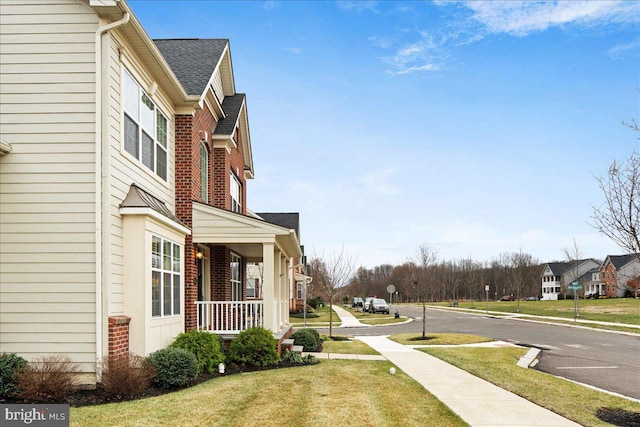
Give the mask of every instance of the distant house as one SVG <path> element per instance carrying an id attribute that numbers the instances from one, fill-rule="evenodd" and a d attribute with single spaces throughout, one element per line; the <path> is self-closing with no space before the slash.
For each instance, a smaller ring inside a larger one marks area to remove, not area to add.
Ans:
<path id="1" fill-rule="evenodd" d="M 600 267 L 600 278 L 604 285 L 604 295 L 608 297 L 620 297 L 624 296 L 627 290 L 633 290 L 637 285 L 638 278 L 640 275 L 640 262 L 637 254 L 628 254 L 624 255 L 608 255 Z"/>
<path id="2" fill-rule="evenodd" d="M 307 270 L 306 257 L 304 254 L 304 246 L 301 246 L 302 252 L 302 257 L 292 257 L 290 264 L 294 270 L 290 280 L 290 311 L 298 311 L 302 310 L 305 303 L 306 295 L 306 286 L 311 283 L 311 277 L 307 275 Z M 299 213 L 256 213 L 257 216 L 268 222 L 290 229 L 295 230 L 297 236 L 300 238 L 300 224 Z"/>
<path id="3" fill-rule="evenodd" d="M 30 360 L 45 354 L 67 354 L 81 367 L 86 383 L 96 383 L 96 363 L 109 355 L 148 354 L 169 344 L 178 333 L 199 327 L 230 338 L 250 326 L 264 326 L 281 340 L 291 331 L 289 319 L 291 260 L 303 256 L 296 231 L 254 217 L 247 212 L 246 181 L 254 176 L 245 94 L 236 93 L 228 40 L 151 40 L 124 0 L 27 1 L 2 3 L 0 74 L 2 78 L 0 134 L 0 352 L 14 352 Z M 247 301 L 246 267 L 255 261 L 263 264 L 262 300 Z"/>
<path id="4" fill-rule="evenodd" d="M 599 268 L 600 265 L 595 259 L 586 259 L 569 262 L 551 262 L 544 265 L 541 275 L 542 300 L 557 300 L 562 295 L 567 294 L 567 287 L 572 283 L 578 281 L 583 287 L 583 293 L 585 283 L 593 277 L 589 273 L 590 269 Z"/>
<path id="5" fill-rule="evenodd" d="M 584 283 L 584 294 L 585 298 L 601 297 L 606 295 L 605 292 L 605 283 L 601 280 L 600 267 L 592 268 L 587 274 L 591 278 Z"/>

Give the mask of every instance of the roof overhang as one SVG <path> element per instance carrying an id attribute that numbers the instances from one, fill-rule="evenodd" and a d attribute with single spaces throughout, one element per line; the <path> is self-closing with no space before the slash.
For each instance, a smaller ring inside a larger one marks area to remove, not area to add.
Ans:
<path id="1" fill-rule="evenodd" d="M 112 22 L 122 18 L 125 12 L 129 13 L 131 18 L 127 24 L 120 27 L 116 31 L 124 36 L 136 57 L 140 59 L 150 71 L 156 84 L 165 90 L 176 109 L 176 114 L 188 114 L 200 108 L 200 96 L 189 96 L 151 38 L 148 35 L 129 6 L 123 0 L 90 0 L 90 5 L 102 19 Z M 122 46 L 121 53 L 127 51 Z"/>
<path id="2" fill-rule="evenodd" d="M 266 222 L 262 220 L 195 202 L 192 209 L 192 235 L 193 243 L 213 244 L 226 246 L 248 258 L 262 258 L 262 244 L 274 244 L 287 257 L 298 257 L 303 255 L 295 231 Z"/>

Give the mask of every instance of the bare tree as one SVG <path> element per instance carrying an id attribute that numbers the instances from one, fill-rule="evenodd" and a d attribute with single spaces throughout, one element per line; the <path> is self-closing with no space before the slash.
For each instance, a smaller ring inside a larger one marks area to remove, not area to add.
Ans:
<path id="1" fill-rule="evenodd" d="M 309 263 L 314 285 L 329 299 L 329 336 L 332 336 L 333 308 L 334 299 L 347 289 L 347 286 L 351 281 L 354 270 L 354 261 L 345 250 L 344 246 L 340 252 L 333 252 L 327 257 L 314 257 Z"/>
<path id="2" fill-rule="evenodd" d="M 419 296 L 422 300 L 423 308 L 423 316 L 422 339 L 426 339 L 426 301 L 428 297 L 430 289 L 433 287 L 433 268 L 437 260 L 437 251 L 426 244 L 422 244 L 419 248 L 416 261 L 416 265 L 419 267 L 414 284 Z"/>
<path id="3" fill-rule="evenodd" d="M 618 246 L 628 253 L 640 253 L 640 153 L 634 151 L 626 161 L 620 162 L 614 160 L 609 167 L 607 174 L 597 179 L 605 198 L 604 204 L 598 208 L 594 208 L 592 218 L 594 222 L 594 227 L 600 232 L 608 237 Z"/>
<path id="4" fill-rule="evenodd" d="M 525 286 L 528 283 L 532 280 L 532 276 L 531 272 L 537 269 L 538 262 L 532 255 L 519 251 L 511 254 L 508 258 L 508 265 L 510 268 L 509 273 L 511 285 L 515 291 L 516 295 L 515 298 L 517 302 L 517 312 L 520 312 L 520 302 L 522 290 Z"/>

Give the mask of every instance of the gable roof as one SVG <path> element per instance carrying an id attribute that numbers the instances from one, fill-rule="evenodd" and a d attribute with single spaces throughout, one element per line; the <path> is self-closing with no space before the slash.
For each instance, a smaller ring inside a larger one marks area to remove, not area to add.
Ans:
<path id="1" fill-rule="evenodd" d="M 638 254 L 626 254 L 624 255 L 609 255 L 603 264 L 603 267 L 606 263 L 608 259 L 614 267 L 618 269 L 626 265 L 635 260 L 638 260 Z"/>
<path id="2" fill-rule="evenodd" d="M 546 271 L 548 267 L 554 276 L 562 276 L 576 266 L 576 261 L 578 265 L 580 265 L 591 260 L 592 261 L 597 262 L 591 258 L 583 259 L 571 261 L 559 262 L 554 262 L 546 263 L 541 276 L 544 276 Z"/>
<path id="3" fill-rule="evenodd" d="M 225 96 L 222 105 L 225 115 L 218 123 L 214 131 L 214 134 L 219 135 L 227 135 L 232 136 L 234 132 L 239 119 L 241 110 L 246 98 L 245 94 L 236 94 L 232 96 Z"/>
<path id="4" fill-rule="evenodd" d="M 229 43 L 229 39 L 155 39 L 154 42 L 189 95 L 195 95 L 199 96 L 204 93 L 217 65 L 220 61 L 225 50 Z"/>

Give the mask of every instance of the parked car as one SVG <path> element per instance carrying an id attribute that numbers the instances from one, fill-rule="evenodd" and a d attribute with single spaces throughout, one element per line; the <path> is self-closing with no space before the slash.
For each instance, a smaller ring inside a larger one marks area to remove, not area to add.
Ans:
<path id="1" fill-rule="evenodd" d="M 370 302 L 375 298 L 371 297 L 366 297 L 363 307 L 363 309 L 366 313 L 367 312 L 370 310 Z"/>
<path id="2" fill-rule="evenodd" d="M 539 300 L 539 298 L 535 296 L 530 296 L 526 298 L 526 301 L 535 301 Z"/>
<path id="3" fill-rule="evenodd" d="M 370 303 L 369 312 L 374 313 L 382 313 L 389 314 L 389 306 L 385 300 L 384 299 L 374 298 Z"/>
<path id="4" fill-rule="evenodd" d="M 499 301 L 515 301 L 515 299 L 513 295 L 505 295 L 501 297 Z"/>
<path id="5" fill-rule="evenodd" d="M 358 297 L 354 297 L 352 301 L 352 307 L 354 308 L 358 308 L 358 307 L 362 308 L 364 303 L 362 298 Z"/>

